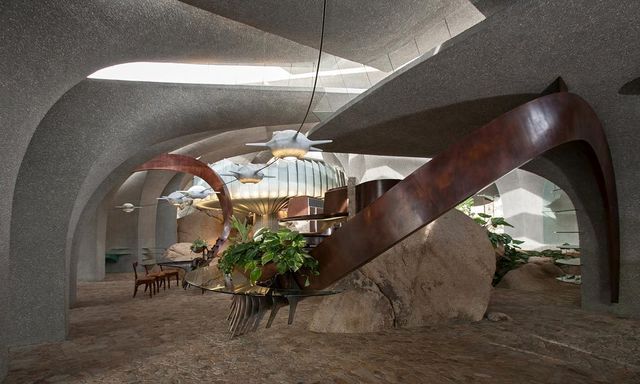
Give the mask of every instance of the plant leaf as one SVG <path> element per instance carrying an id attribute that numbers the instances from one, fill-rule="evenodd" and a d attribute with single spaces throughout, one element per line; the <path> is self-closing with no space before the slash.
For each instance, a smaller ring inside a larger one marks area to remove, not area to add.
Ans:
<path id="1" fill-rule="evenodd" d="M 255 268 L 251 271 L 250 275 L 250 279 L 252 284 L 258 281 L 262 274 L 262 270 L 259 268 Z"/>

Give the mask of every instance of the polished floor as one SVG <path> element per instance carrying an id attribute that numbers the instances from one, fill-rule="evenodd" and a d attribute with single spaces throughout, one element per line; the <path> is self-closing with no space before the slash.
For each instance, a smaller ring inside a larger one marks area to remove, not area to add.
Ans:
<path id="1" fill-rule="evenodd" d="M 274 328 L 230 340 L 224 325 L 230 298 L 224 295 L 172 288 L 151 299 L 141 294 L 132 300 L 132 275 L 111 275 L 105 282 L 80 284 L 77 305 L 71 312 L 70 334 L 67 341 L 12 349 L 8 383 L 452 383 L 640 383 L 640 321 L 584 312 L 578 308 L 578 290 L 571 286 L 552 295 L 535 294 L 499 289 L 494 292 L 491 307 L 512 317 L 513 321 L 466 323 L 364 334 L 341 335 L 311 333 L 304 328 L 314 302 L 301 302 L 297 319 L 293 326 L 286 326 L 286 310 L 281 311 Z"/>

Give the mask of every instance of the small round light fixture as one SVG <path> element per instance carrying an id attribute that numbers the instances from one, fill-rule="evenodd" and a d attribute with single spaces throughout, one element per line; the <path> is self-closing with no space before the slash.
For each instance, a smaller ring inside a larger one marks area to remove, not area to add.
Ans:
<path id="1" fill-rule="evenodd" d="M 256 184 L 263 180 L 263 178 L 274 178 L 274 176 L 265 176 L 261 170 L 265 166 L 255 165 L 242 165 L 237 167 L 237 171 L 227 171 L 227 174 L 220 174 L 223 176 L 231 176 L 236 178 L 240 182 L 244 184 Z"/>
<path id="2" fill-rule="evenodd" d="M 137 209 L 142 208 L 139 206 L 135 206 L 134 204 L 130 203 L 124 203 L 124 204 L 114 207 L 120 209 L 124 212 L 126 213 L 130 213 Z"/>
<path id="3" fill-rule="evenodd" d="M 302 159 L 308 151 L 322 151 L 322 150 L 313 146 L 316 145 L 331 143 L 333 140 L 310 140 L 302 133 L 291 130 L 281 131 L 273 132 L 272 139 L 265 143 L 247 143 L 246 146 L 251 146 L 268 147 L 274 157 L 287 160 L 292 159 Z"/>

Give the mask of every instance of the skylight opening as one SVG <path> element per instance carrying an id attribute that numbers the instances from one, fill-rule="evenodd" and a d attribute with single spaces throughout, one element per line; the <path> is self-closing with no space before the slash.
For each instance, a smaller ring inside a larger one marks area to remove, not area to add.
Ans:
<path id="1" fill-rule="evenodd" d="M 235 85 L 275 85 L 286 86 L 290 80 L 311 79 L 316 75 L 311 65 L 308 72 L 293 74 L 285 66 L 219 65 L 147 62 L 133 62 L 107 67 L 92 74 L 87 78 L 96 79 L 146 82 L 190 84 Z M 319 72 L 319 77 L 328 77 L 373 72 L 380 72 L 376 69 L 368 66 L 353 68 L 328 70 Z M 360 93 L 367 89 L 353 88 L 346 88 L 338 92 Z M 338 88 L 333 88 L 331 92 L 337 92 Z"/>

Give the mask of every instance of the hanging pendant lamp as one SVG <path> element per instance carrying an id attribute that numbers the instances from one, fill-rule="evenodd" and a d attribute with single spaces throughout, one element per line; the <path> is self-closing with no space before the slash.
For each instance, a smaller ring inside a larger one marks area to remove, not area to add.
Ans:
<path id="1" fill-rule="evenodd" d="M 141 206 L 135 206 L 134 204 L 130 203 L 124 203 L 124 204 L 117 206 L 114 208 L 120 209 L 124 212 L 126 213 L 130 213 L 137 209 L 139 209 L 143 207 Z"/>
<path id="2" fill-rule="evenodd" d="M 228 176 L 235 177 L 237 181 L 238 181 L 244 184 L 254 184 L 258 183 L 265 178 L 274 178 L 274 176 L 266 176 L 260 171 L 266 167 L 257 168 L 258 166 L 245 165 L 241 165 L 234 171 L 226 171 L 229 172 L 225 174 L 221 174 L 221 176 Z"/>
<path id="3" fill-rule="evenodd" d="M 168 202 L 172 205 L 178 207 L 183 208 L 188 205 L 190 205 L 193 201 L 193 199 L 187 196 L 180 191 L 175 191 L 166 196 L 163 196 L 156 199 L 160 200 L 164 200 Z"/>
<path id="4" fill-rule="evenodd" d="M 314 141 L 307 138 L 305 134 L 300 132 L 305 123 L 310 111 L 315 96 L 319 73 L 323 48 L 325 23 L 327 0 L 323 0 L 323 4 L 321 30 L 316 70 L 311 96 L 303 119 L 297 131 L 291 130 L 278 131 L 273 133 L 271 140 L 265 143 L 249 143 L 245 145 L 251 146 L 268 147 L 275 158 L 288 160 L 301 159 L 310 151 L 323 151 L 312 146 L 315 145 L 331 143 L 333 140 L 318 140 Z"/>
<path id="5" fill-rule="evenodd" d="M 333 140 L 311 140 L 307 138 L 305 134 L 292 130 L 281 131 L 273 132 L 272 138 L 268 142 L 262 143 L 247 143 L 246 146 L 252 146 L 265 147 L 269 148 L 273 156 L 280 159 L 290 160 L 291 159 L 301 159 L 310 151 L 323 151 L 320 149 L 313 146 L 316 145 L 331 143 Z"/>
<path id="6" fill-rule="evenodd" d="M 220 193 L 214 190 L 210 187 L 207 188 L 203 186 L 199 185 L 195 185 L 184 191 L 176 191 L 191 199 L 204 199 L 212 193 Z"/>

